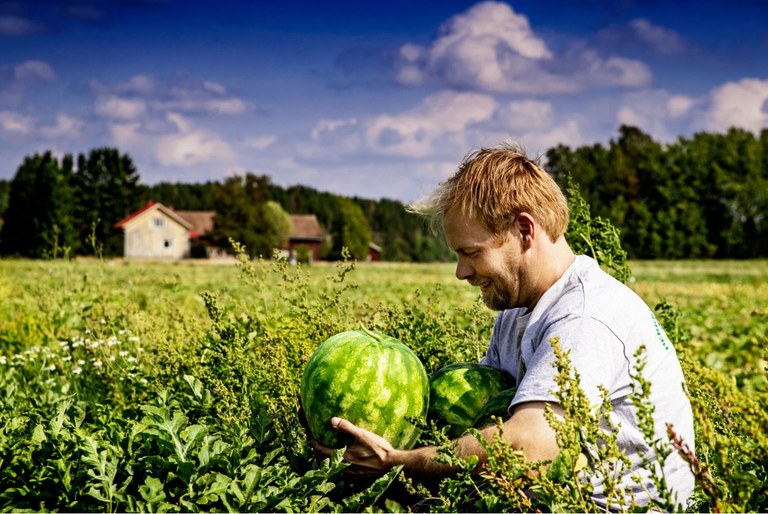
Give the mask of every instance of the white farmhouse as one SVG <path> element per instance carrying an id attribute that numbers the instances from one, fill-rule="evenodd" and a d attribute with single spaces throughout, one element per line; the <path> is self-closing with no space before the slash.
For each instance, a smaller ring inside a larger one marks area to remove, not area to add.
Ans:
<path id="1" fill-rule="evenodd" d="M 192 225 L 169 208 L 159 203 L 148 201 L 146 205 L 113 225 L 124 231 L 124 258 L 171 259 L 178 259 L 189 257 L 190 251 L 190 232 Z"/>

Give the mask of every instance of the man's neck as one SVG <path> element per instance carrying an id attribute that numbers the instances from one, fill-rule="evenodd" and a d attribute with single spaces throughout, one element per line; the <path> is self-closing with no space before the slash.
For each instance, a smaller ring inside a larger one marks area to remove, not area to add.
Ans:
<path id="1" fill-rule="evenodd" d="M 554 243 L 545 245 L 540 251 L 540 257 L 537 261 L 536 269 L 534 270 L 535 282 L 535 296 L 530 299 L 527 306 L 527 312 L 532 311 L 535 307 L 539 300 L 549 288 L 559 280 L 574 261 L 576 257 L 566 241 L 563 236 Z"/>

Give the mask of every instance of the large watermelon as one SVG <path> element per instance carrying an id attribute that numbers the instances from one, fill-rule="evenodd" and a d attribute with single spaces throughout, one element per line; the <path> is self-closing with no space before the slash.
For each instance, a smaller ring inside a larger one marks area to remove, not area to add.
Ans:
<path id="1" fill-rule="evenodd" d="M 430 380 L 430 401 L 428 417 L 433 420 L 439 425 L 447 425 L 449 429 L 449 435 L 458 436 L 468 428 L 474 426 L 478 416 L 485 405 L 493 396 L 514 385 L 514 380 L 511 375 L 501 370 L 485 365 L 477 363 L 454 363 L 443 367 L 434 373 Z"/>
<path id="2" fill-rule="evenodd" d="M 474 422 L 473 426 L 481 428 L 494 422 L 493 415 L 504 420 L 509 418 L 508 408 L 517 391 L 516 386 L 502 391 L 490 399 L 479 412 Z"/>
<path id="3" fill-rule="evenodd" d="M 336 448 L 349 444 L 330 424 L 331 417 L 338 416 L 385 438 L 396 448 L 409 449 L 414 446 L 420 432 L 414 421 L 425 423 L 429 398 L 429 378 L 419 358 L 406 346 L 396 339 L 377 332 L 361 329 L 336 334 L 319 345 L 305 367 L 301 387 L 301 401 L 311 436 L 325 446 Z"/>

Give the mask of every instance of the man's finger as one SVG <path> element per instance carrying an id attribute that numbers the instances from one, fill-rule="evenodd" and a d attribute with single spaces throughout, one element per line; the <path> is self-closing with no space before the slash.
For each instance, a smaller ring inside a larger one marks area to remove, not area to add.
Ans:
<path id="1" fill-rule="evenodd" d="M 363 434 L 363 430 L 347 420 L 339 417 L 333 417 L 331 420 L 331 424 L 333 428 L 339 431 L 344 432 L 348 434 L 357 439 Z"/>
<path id="2" fill-rule="evenodd" d="M 330 458 L 332 453 L 333 449 L 327 447 L 322 445 L 314 439 L 310 441 L 310 445 L 317 458 L 321 459 Z"/>

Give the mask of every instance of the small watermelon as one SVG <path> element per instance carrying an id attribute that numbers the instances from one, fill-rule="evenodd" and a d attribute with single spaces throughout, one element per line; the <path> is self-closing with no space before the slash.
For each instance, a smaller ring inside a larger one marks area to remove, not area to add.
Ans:
<path id="1" fill-rule="evenodd" d="M 417 424 L 426 422 L 429 397 L 429 378 L 421 362 L 412 350 L 396 339 L 380 333 L 362 329 L 336 334 L 320 344 L 310 358 L 304 370 L 301 387 L 301 402 L 311 436 L 325 446 L 336 448 L 349 444 L 330 424 L 331 417 L 339 416 L 388 440 L 397 449 L 411 449 L 421 432 Z"/>
<path id="2" fill-rule="evenodd" d="M 430 400 L 428 418 L 433 420 L 439 425 L 449 425 L 449 435 L 458 436 L 468 428 L 474 426 L 478 415 L 491 398 L 500 392 L 513 386 L 515 381 L 507 372 L 485 365 L 477 363 L 454 363 L 443 367 L 434 373 L 430 380 Z"/>
<path id="3" fill-rule="evenodd" d="M 494 422 L 491 416 L 495 416 L 505 420 L 509 418 L 508 408 L 517 391 L 517 387 L 512 387 L 504 390 L 492 397 L 479 412 L 474 423 L 474 427 L 481 428 L 487 426 Z"/>

